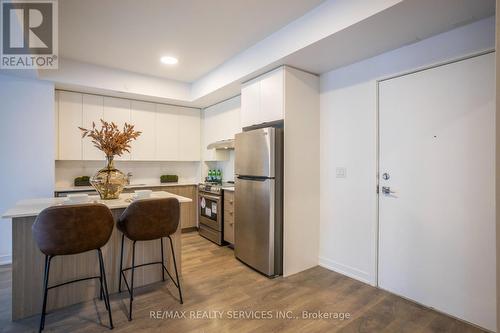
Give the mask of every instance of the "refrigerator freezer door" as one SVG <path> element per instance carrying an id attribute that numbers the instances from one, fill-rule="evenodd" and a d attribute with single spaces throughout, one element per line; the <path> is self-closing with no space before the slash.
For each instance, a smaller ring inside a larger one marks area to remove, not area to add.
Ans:
<path id="1" fill-rule="evenodd" d="M 235 139 L 235 175 L 265 177 L 275 177 L 275 137 L 276 129 L 272 128 L 264 128 L 236 134 Z"/>
<path id="2" fill-rule="evenodd" d="M 257 270 L 269 276 L 273 276 L 280 273 L 275 271 L 275 265 L 274 261 L 275 253 L 275 239 L 274 235 L 275 229 L 275 201 L 275 180 L 271 179 L 245 179 L 237 178 L 235 184 L 235 256 L 243 262 Z"/>

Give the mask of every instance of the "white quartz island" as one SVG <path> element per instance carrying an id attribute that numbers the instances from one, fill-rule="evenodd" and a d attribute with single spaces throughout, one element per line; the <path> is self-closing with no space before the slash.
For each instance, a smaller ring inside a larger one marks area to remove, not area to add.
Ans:
<path id="1" fill-rule="evenodd" d="M 1 217 L 12 219 L 12 242 L 13 246 L 12 283 L 12 319 L 15 320 L 30 316 L 41 312 L 43 271 L 44 263 L 44 256 L 37 247 L 32 237 L 31 227 L 39 213 L 44 209 L 50 206 L 67 204 L 67 198 L 44 198 L 24 200 L 19 202 Z M 90 251 L 82 254 L 54 257 L 48 286 L 70 280 L 98 274 L 98 264 L 96 251 Z M 63 286 L 49 291 L 47 304 L 48 310 L 55 309 L 82 302 L 99 296 L 98 280 L 91 280 Z M 109 241 L 102 249 L 107 277 L 108 286 L 110 293 L 118 292 L 119 262 L 121 239 L 121 233 L 115 227 Z M 161 260 L 160 241 L 153 241 L 137 242 L 136 249 L 136 264 Z M 135 269 L 134 280 L 134 286 L 140 286 L 156 282 L 161 280 L 161 265 L 153 265 Z M 131 202 L 131 193 L 120 195 L 120 199 L 110 200 L 100 200 L 98 196 L 90 196 L 90 201 L 102 203 L 109 207 L 116 221 L 123 211 Z M 172 237 L 179 272 L 182 276 L 181 243 L 181 222 L 179 227 Z M 181 210 L 186 209 L 184 203 L 190 203 L 191 199 L 166 192 L 161 191 L 152 193 L 152 198 L 165 198 L 170 197 L 177 198 L 181 205 Z M 124 248 L 124 267 L 129 267 L 131 263 L 131 243 L 126 240 Z M 171 253 L 168 242 L 164 242 L 164 251 L 166 255 L 167 267 L 171 274 L 175 274 L 173 270 Z M 129 270 L 126 278 L 130 277 Z"/>

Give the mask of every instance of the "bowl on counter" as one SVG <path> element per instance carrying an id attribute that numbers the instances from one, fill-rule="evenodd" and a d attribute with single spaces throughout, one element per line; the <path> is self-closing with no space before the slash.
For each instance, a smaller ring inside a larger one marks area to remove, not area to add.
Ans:
<path id="1" fill-rule="evenodd" d="M 69 194 L 68 193 L 66 202 L 69 204 L 72 204 L 85 203 L 89 202 L 89 195 L 85 193 L 76 193 L 74 194 Z"/>
<path id="2" fill-rule="evenodd" d="M 132 196 L 135 199 L 146 199 L 151 197 L 152 191 L 153 190 L 136 190 Z"/>

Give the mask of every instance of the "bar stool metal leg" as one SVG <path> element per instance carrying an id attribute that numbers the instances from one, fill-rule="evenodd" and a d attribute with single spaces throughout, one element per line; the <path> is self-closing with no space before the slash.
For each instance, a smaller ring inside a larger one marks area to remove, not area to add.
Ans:
<path id="1" fill-rule="evenodd" d="M 133 241 L 132 256 L 131 282 L 130 291 L 130 298 L 129 317 L 129 321 L 133 320 L 132 319 L 132 305 L 133 301 L 134 285 L 134 280 L 135 260 L 135 249 L 136 241 Z"/>
<path id="2" fill-rule="evenodd" d="M 105 294 L 105 289 L 103 285 L 103 277 L 105 273 L 103 273 L 103 267 L 104 265 L 102 259 L 101 261 L 102 252 L 101 254 L 98 248 L 97 253 L 98 251 L 99 269 L 99 274 L 100 272 L 99 278 L 101 285 L 101 294 L 102 294 L 106 309 L 107 310 L 109 310 L 108 305 L 108 300 Z"/>
<path id="3" fill-rule="evenodd" d="M 123 233 L 122 235 L 121 246 L 120 263 L 119 280 L 118 291 L 121 292 L 121 284 L 123 271 L 123 257 L 124 243 L 124 239 L 125 235 Z"/>
<path id="4" fill-rule="evenodd" d="M 101 277 L 99 278 L 100 286 L 100 290 L 99 299 L 102 300 L 103 300 L 103 292 L 102 281 L 102 277 Z M 102 276 L 102 274 L 100 275 Z"/>
<path id="5" fill-rule="evenodd" d="M 103 287 L 102 275 L 101 265 L 100 267 L 100 278 L 99 276 L 100 290 L 99 299 L 102 300 L 103 300 L 103 292 L 104 294 Z M 107 308 L 107 303 L 106 305 L 106 310 Z"/>
<path id="6" fill-rule="evenodd" d="M 43 302 L 41 318 L 40 322 L 39 331 L 40 333 L 44 328 L 46 312 L 46 307 L 47 299 L 48 287 L 49 275 L 51 259 L 54 257 L 46 255 L 45 256 L 45 261 L 44 282 L 44 289 Z"/>
<path id="7" fill-rule="evenodd" d="M 162 277 L 162 281 L 165 281 L 164 270 L 163 268 L 164 264 L 164 251 L 163 242 L 163 238 L 160 238 L 161 250 L 161 265 Z"/>
<path id="8" fill-rule="evenodd" d="M 99 299 L 102 300 L 103 300 L 103 296 L 104 292 L 103 287 L 103 282 L 102 277 L 103 275 L 102 268 L 99 256 L 98 255 L 99 261 L 99 274 L 100 292 Z M 108 309 L 108 305 L 105 298 L 104 299 L 105 304 L 107 311 Z"/>
<path id="9" fill-rule="evenodd" d="M 176 276 L 177 284 L 177 286 L 179 293 L 180 300 L 180 304 L 183 304 L 183 301 L 181 287 L 177 268 L 176 261 L 173 244 L 170 234 L 168 237 L 170 241 L 170 245 L 172 254 L 174 267 Z"/>
<path id="10" fill-rule="evenodd" d="M 108 311 L 110 327 L 110 330 L 114 328 L 112 319 L 111 306 L 110 307 L 109 293 L 107 283 L 106 275 L 105 271 L 104 262 L 101 249 L 98 249 L 99 262 L 100 266 L 101 279 L 103 283 L 103 290 L 104 300 L 106 307 Z"/>

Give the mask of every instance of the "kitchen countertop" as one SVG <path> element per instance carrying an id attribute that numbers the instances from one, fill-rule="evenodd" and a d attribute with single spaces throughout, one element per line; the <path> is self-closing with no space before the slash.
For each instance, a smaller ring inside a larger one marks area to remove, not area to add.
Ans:
<path id="1" fill-rule="evenodd" d="M 125 186 L 126 189 L 136 188 L 151 187 L 158 187 L 181 186 L 196 186 L 199 184 L 195 182 L 177 182 L 175 183 L 151 183 L 137 184 L 133 184 Z M 91 186 L 70 186 L 68 187 L 56 187 L 54 192 L 74 192 L 89 191 L 96 190 Z"/>
<path id="2" fill-rule="evenodd" d="M 234 192 L 235 188 L 234 186 L 224 186 L 223 185 L 222 190 L 227 191 L 229 191 Z"/>
<path id="3" fill-rule="evenodd" d="M 68 199 L 61 197 L 56 198 L 43 198 L 22 200 L 16 203 L 16 205 L 5 212 L 2 218 L 12 218 L 36 216 L 44 209 L 53 206 L 66 204 Z M 126 208 L 131 202 L 132 193 L 122 193 L 118 199 L 108 200 L 101 200 L 99 196 L 89 196 L 90 202 L 104 203 L 109 209 L 115 209 Z M 151 198 L 168 198 L 172 197 L 178 199 L 180 203 L 192 202 L 191 199 L 163 191 L 152 192 Z"/>

